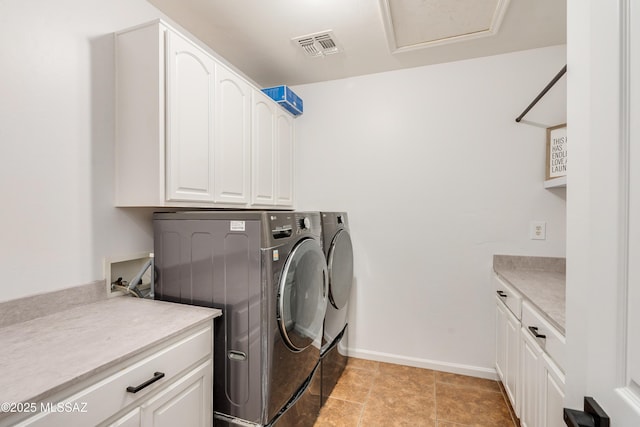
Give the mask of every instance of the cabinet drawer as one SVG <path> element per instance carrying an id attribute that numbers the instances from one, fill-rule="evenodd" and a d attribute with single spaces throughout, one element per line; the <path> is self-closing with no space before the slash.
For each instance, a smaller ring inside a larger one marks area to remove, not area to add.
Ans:
<path id="1" fill-rule="evenodd" d="M 557 364 L 560 369 L 564 371 L 565 341 L 565 337 L 542 316 L 530 303 L 525 301 L 522 306 L 522 325 L 523 329 L 533 336 L 536 334 L 545 338 L 539 337 L 535 339 L 548 356 Z"/>
<path id="2" fill-rule="evenodd" d="M 516 317 L 517 319 L 521 319 L 522 309 L 522 296 L 511 286 L 506 283 L 496 275 L 494 275 L 494 286 L 497 295 L 509 309 Z"/>
<path id="3" fill-rule="evenodd" d="M 110 370 L 111 375 L 93 380 L 89 378 L 81 390 L 67 398 L 56 398 L 47 403 L 43 403 L 39 406 L 52 409 L 23 421 L 19 426 L 34 426 L 43 427 L 62 426 L 66 427 L 96 425 L 131 405 L 140 401 L 177 378 L 181 372 L 206 358 L 212 358 L 213 342 L 212 324 L 191 331 L 163 345 L 149 351 L 132 363 L 127 360 Z M 128 392 L 127 387 L 140 385 L 151 379 L 157 372 L 163 373 L 164 377 L 135 393 Z"/>

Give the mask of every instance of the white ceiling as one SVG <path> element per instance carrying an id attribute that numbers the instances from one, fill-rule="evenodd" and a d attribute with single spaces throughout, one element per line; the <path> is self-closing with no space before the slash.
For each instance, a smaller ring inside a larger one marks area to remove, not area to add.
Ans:
<path id="1" fill-rule="evenodd" d="M 473 58 L 566 43 L 566 0 L 291 0 L 148 0 L 173 20 L 197 37 L 261 86 L 294 85 Z M 292 38 L 331 30 L 341 53 L 310 57 Z M 495 26 L 494 8 L 506 3 L 506 10 Z M 458 37 L 485 31 L 484 37 Z M 439 41 L 420 46 L 420 37 L 424 41 Z M 411 49 L 398 49 L 404 45 Z"/>

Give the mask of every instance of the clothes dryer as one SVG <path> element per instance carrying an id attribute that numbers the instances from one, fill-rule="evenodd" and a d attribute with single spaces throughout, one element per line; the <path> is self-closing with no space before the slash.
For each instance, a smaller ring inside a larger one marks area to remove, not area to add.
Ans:
<path id="1" fill-rule="evenodd" d="M 321 244 L 321 222 L 319 213 L 239 211 L 197 211 L 199 212 L 154 213 L 154 247 L 158 281 L 155 290 L 155 299 L 219 308 L 223 310 L 223 316 L 215 320 L 214 371 L 214 426 L 223 426 L 312 426 L 319 412 L 321 399 L 319 391 L 310 387 L 318 369 L 323 325 L 328 295 L 328 277 L 326 263 Z"/>
<path id="2" fill-rule="evenodd" d="M 323 342 L 321 352 L 321 391 L 322 403 L 323 405 L 335 386 L 347 363 L 348 359 L 347 349 L 348 345 L 348 309 L 353 279 L 353 249 L 348 224 L 347 212 L 321 212 L 322 223 L 323 249 L 327 260 L 329 280 L 329 300 L 323 326 Z"/>

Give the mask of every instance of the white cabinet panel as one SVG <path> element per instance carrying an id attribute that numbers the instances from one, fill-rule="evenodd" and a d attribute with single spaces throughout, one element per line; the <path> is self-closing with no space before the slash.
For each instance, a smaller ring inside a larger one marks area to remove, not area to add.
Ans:
<path id="1" fill-rule="evenodd" d="M 213 164 L 214 128 L 213 124 L 214 104 L 215 63 L 207 54 L 180 36 L 170 31 L 167 34 L 167 134 L 167 200 L 197 201 L 213 202 Z"/>
<path id="2" fill-rule="evenodd" d="M 563 360 L 565 338 L 558 330 L 554 328 L 528 300 L 522 301 L 522 296 L 512 287 L 494 275 L 494 282 L 496 289 L 496 369 L 522 427 L 564 427 L 562 410 L 564 406 L 564 375 L 562 370 L 554 360 Z M 512 311 L 522 315 L 522 322 Z"/>
<path id="3" fill-rule="evenodd" d="M 520 323 L 499 298 L 496 298 L 496 368 L 512 406 L 518 416 L 520 407 L 518 394 L 519 378 L 520 328 Z"/>
<path id="4" fill-rule="evenodd" d="M 528 329 L 531 327 L 535 329 L 539 335 L 543 335 L 545 338 L 539 342 L 545 353 L 553 359 L 556 364 L 562 369 L 564 368 L 565 342 L 565 337 L 542 316 L 529 302 L 525 301 L 522 305 L 522 326 Z"/>
<path id="5" fill-rule="evenodd" d="M 496 350 L 496 370 L 502 383 L 506 383 L 507 356 L 506 335 L 506 326 L 507 322 L 506 313 L 506 307 L 500 301 L 496 301 L 495 322 Z"/>
<path id="6" fill-rule="evenodd" d="M 250 145 L 251 115 L 251 97 L 250 86 L 238 76 L 224 67 L 218 66 L 216 118 L 215 122 L 216 132 L 215 155 L 215 202 L 239 203 L 244 204 L 249 203 L 250 180 Z"/>
<path id="7" fill-rule="evenodd" d="M 516 317 L 516 318 L 521 319 L 522 313 L 522 297 L 518 291 L 517 291 L 496 275 L 494 275 L 493 278 L 496 294 L 500 297 L 503 302 Z"/>
<path id="8" fill-rule="evenodd" d="M 520 400 L 518 395 L 519 371 L 520 336 L 520 322 L 511 312 L 507 310 L 506 315 L 506 328 L 505 341 L 507 355 L 506 360 L 506 366 L 504 386 L 513 408 L 517 415 L 519 415 L 520 409 Z"/>
<path id="9" fill-rule="evenodd" d="M 114 422 L 109 424 L 108 427 L 140 427 L 141 423 L 140 412 L 140 408 L 135 408 L 134 410 L 126 414 L 122 417 Z"/>
<path id="10" fill-rule="evenodd" d="M 294 137 L 293 118 L 272 100 L 193 41 L 180 34 L 160 20 L 116 33 L 116 206 L 248 207 L 252 205 L 263 206 L 293 207 L 293 151 Z M 252 102 L 253 93 L 262 95 L 258 103 Z"/>
<path id="11" fill-rule="evenodd" d="M 287 207 L 293 207 L 293 160 L 294 138 L 294 119 L 285 111 L 264 94 L 256 90 L 253 95 L 252 160 L 252 205 Z"/>
<path id="12" fill-rule="evenodd" d="M 279 206 L 293 206 L 293 179 L 294 119 L 287 113 L 279 109 L 277 115 L 277 155 L 276 204 Z"/>
<path id="13" fill-rule="evenodd" d="M 527 330 L 523 328 L 522 331 L 521 363 L 520 410 L 520 422 L 522 427 L 542 427 L 538 424 L 539 416 L 539 391 L 541 378 L 540 363 L 542 353 L 541 349 Z"/>
<path id="14" fill-rule="evenodd" d="M 275 125 L 276 107 L 270 99 L 259 91 L 254 90 L 253 95 L 252 124 L 252 204 L 256 205 L 271 205 L 275 204 L 275 194 L 276 178 L 275 174 L 276 166 L 276 151 L 275 138 L 276 132 Z"/>
<path id="15" fill-rule="evenodd" d="M 212 425 L 212 418 L 213 412 L 211 408 L 212 392 L 212 372 L 213 368 L 212 359 L 204 363 L 167 388 L 142 406 L 142 426 L 165 427 L 171 427 L 183 425 L 193 427 L 207 427 Z"/>
<path id="16" fill-rule="evenodd" d="M 563 373 L 547 355 L 543 353 L 542 362 L 543 380 L 541 386 L 541 393 L 540 397 L 541 409 L 541 417 L 543 421 L 542 427 L 566 427 L 563 417 L 565 380 Z"/>
<path id="17" fill-rule="evenodd" d="M 153 426 L 154 418 L 149 414 L 173 404 L 172 415 L 179 411 L 185 419 L 199 419 L 199 424 L 187 424 L 177 423 L 172 425 L 192 425 L 196 426 L 211 425 L 212 420 L 213 326 L 212 321 L 211 324 L 197 326 L 143 354 L 139 360 L 126 360 L 111 369 L 111 373 L 101 377 L 88 378 L 82 385 L 77 385 L 78 391 L 61 391 L 48 402 L 39 402 L 38 408 L 45 406 L 63 409 L 42 412 L 16 425 L 23 427 L 82 427 L 91 425 L 129 427 L 138 426 Z M 134 393 L 128 390 L 128 386 L 138 386 L 155 376 L 156 371 L 165 375 Z M 70 411 L 63 408 L 78 408 L 79 410 Z"/>

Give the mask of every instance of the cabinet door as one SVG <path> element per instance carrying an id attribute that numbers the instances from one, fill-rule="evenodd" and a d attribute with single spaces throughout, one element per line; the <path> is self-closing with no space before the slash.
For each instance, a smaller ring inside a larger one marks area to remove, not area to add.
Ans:
<path id="1" fill-rule="evenodd" d="M 278 108 L 269 97 L 254 89 L 253 93 L 252 120 L 253 124 L 252 133 L 252 204 L 269 205 L 275 204 L 276 170 L 276 147 L 275 143 L 276 131 L 275 126 L 276 108 Z"/>
<path id="2" fill-rule="evenodd" d="M 142 406 L 141 411 L 143 427 L 173 427 L 177 426 L 208 427 L 212 425 L 213 408 L 212 403 L 212 382 L 213 368 L 211 359 L 188 373 L 182 378 L 169 386 Z"/>
<path id="3" fill-rule="evenodd" d="M 539 421 L 539 393 L 541 373 L 540 369 L 542 350 L 528 331 L 524 327 L 521 331 L 521 356 L 520 360 L 521 364 L 521 382 L 519 399 L 520 401 L 520 423 L 522 427 L 540 427 Z"/>
<path id="4" fill-rule="evenodd" d="M 541 406 L 540 410 L 541 416 L 543 422 L 541 427 L 565 427 L 563 416 L 565 379 L 563 374 L 556 364 L 545 354 L 542 356 L 542 375 L 540 400 Z"/>
<path id="5" fill-rule="evenodd" d="M 217 66 L 216 100 L 217 104 L 215 125 L 216 129 L 215 144 L 215 201 L 225 203 L 248 204 L 250 187 L 250 151 L 251 111 L 251 88 L 244 80 L 223 66 Z"/>
<path id="6" fill-rule="evenodd" d="M 501 381 L 506 385 L 506 375 L 505 375 L 507 367 L 506 362 L 507 353 L 506 340 L 506 331 L 507 319 L 504 304 L 497 299 L 496 300 L 495 323 L 496 349 L 496 370 Z"/>
<path id="7" fill-rule="evenodd" d="M 520 341 L 520 322 L 507 308 L 506 313 L 505 335 L 506 357 L 506 366 L 504 386 L 507 394 L 511 402 L 516 415 L 520 415 L 520 400 L 518 390 L 520 379 L 519 365 Z"/>
<path id="8" fill-rule="evenodd" d="M 109 424 L 108 427 L 140 427 L 141 423 L 140 416 L 140 408 L 135 408 L 135 409 L 126 414 L 114 422 Z"/>
<path id="9" fill-rule="evenodd" d="M 276 120 L 276 132 L 277 138 L 276 143 L 277 147 L 276 176 L 276 205 L 289 207 L 293 206 L 293 181 L 294 165 L 293 161 L 294 157 L 294 119 L 285 111 L 278 109 Z"/>
<path id="10" fill-rule="evenodd" d="M 166 53 L 167 69 L 167 126 L 166 171 L 167 201 L 203 201 L 210 202 L 214 201 L 213 152 L 214 134 L 213 123 L 215 103 L 214 98 L 216 65 L 211 57 L 178 34 L 167 30 L 167 49 Z M 142 163 L 146 159 L 139 159 Z"/>
<path id="11" fill-rule="evenodd" d="M 519 400 L 518 396 L 519 378 L 520 330 L 520 322 L 502 302 L 500 299 L 496 298 L 496 370 L 504 386 L 508 397 L 516 414 L 519 415 Z"/>

